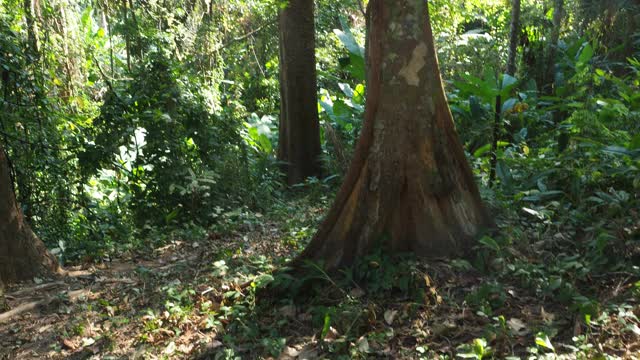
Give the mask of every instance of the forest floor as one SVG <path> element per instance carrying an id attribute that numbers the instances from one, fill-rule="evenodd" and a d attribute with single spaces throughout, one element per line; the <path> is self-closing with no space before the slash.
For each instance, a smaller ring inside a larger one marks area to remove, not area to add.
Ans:
<path id="1" fill-rule="evenodd" d="M 551 278 L 552 291 L 542 293 L 507 270 L 480 271 L 465 260 L 423 262 L 408 258 L 394 262 L 379 254 L 360 264 L 360 278 L 351 269 L 340 275 L 330 275 L 318 270 L 302 279 L 273 273 L 304 245 L 295 241 L 312 233 L 314 221 L 307 219 L 292 226 L 291 221 L 269 220 L 260 216 L 253 224 L 224 233 L 210 232 L 206 238 L 195 240 L 176 240 L 150 253 L 123 256 L 110 262 L 66 267 L 66 276 L 13 286 L 6 293 L 11 310 L 0 315 L 0 359 L 175 359 L 185 358 L 216 359 L 248 359 L 385 358 L 396 359 L 509 358 L 640 358 L 640 284 L 636 269 L 587 274 L 571 283 L 579 290 L 567 296 L 560 290 L 570 275 L 554 279 L 553 265 L 533 256 L 509 248 L 493 258 L 502 259 L 508 270 L 515 264 L 520 272 L 530 270 L 532 281 Z M 306 206 L 293 212 L 319 219 L 324 209 Z M 563 260 L 561 266 L 580 268 L 579 259 Z M 562 234 L 549 235 L 557 240 Z"/>

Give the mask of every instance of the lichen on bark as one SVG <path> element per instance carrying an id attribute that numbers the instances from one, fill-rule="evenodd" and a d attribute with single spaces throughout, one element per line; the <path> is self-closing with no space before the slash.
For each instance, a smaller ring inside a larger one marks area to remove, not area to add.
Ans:
<path id="1" fill-rule="evenodd" d="M 409 63 L 400 70 L 399 75 L 405 78 L 407 84 L 417 87 L 420 85 L 420 81 L 419 72 L 423 69 L 426 64 L 425 58 L 427 54 L 428 48 L 424 42 L 420 42 L 414 49 Z"/>

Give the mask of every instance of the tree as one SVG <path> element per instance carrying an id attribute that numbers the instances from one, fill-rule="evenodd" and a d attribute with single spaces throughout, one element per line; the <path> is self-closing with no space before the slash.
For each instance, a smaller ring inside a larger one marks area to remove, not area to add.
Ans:
<path id="1" fill-rule="evenodd" d="M 52 274 L 58 270 L 58 265 L 56 259 L 47 250 L 43 242 L 34 234 L 29 226 L 24 221 L 22 213 L 16 201 L 10 176 L 10 166 L 4 150 L 0 144 L 0 284 L 20 280 L 30 279 L 36 276 Z"/>
<path id="2" fill-rule="evenodd" d="M 2 280 L 0 277 L 0 313 L 5 311 L 7 307 L 6 300 L 4 294 L 4 285 Z"/>
<path id="3" fill-rule="evenodd" d="M 410 251 L 420 256 L 435 257 L 456 255 L 470 249 L 478 231 L 493 224 L 483 205 L 469 165 L 454 126 L 440 75 L 426 1 L 396 0 L 370 0 L 367 13 L 369 28 L 367 52 L 368 66 L 367 99 L 363 129 L 351 165 L 335 201 L 327 216 L 309 245 L 302 253 L 300 259 L 322 260 L 327 270 L 350 264 L 358 257 L 367 254 L 379 241 L 391 251 Z"/>
<path id="4" fill-rule="evenodd" d="M 512 76 L 515 76 L 516 70 L 516 61 L 518 41 L 520 36 L 520 24 L 521 2 L 520 0 L 512 0 L 511 18 L 510 27 L 509 45 L 508 58 L 507 64 L 506 73 Z"/>
<path id="5" fill-rule="evenodd" d="M 506 75 L 515 76 L 516 68 L 516 61 L 518 41 L 520 32 L 520 24 L 521 0 L 512 0 L 510 31 L 508 57 L 506 71 Z M 496 104 L 491 151 L 490 168 L 489 185 L 491 186 L 495 179 L 497 163 L 497 149 L 499 140 L 502 117 L 502 100 L 499 94 L 496 99 Z"/>
<path id="6" fill-rule="evenodd" d="M 320 157 L 321 153 L 317 104 L 317 84 L 315 64 L 315 46 L 314 5 L 312 0 L 289 0 L 288 5 L 279 13 L 280 53 L 280 84 L 281 102 L 278 159 L 283 162 L 288 183 L 293 184 L 302 182 L 308 177 L 321 175 Z"/>
<path id="7" fill-rule="evenodd" d="M 551 95 L 555 93 L 555 79 L 556 69 L 557 51 L 563 18 L 564 16 L 564 0 L 554 0 L 552 27 L 550 37 L 550 42 L 548 46 L 548 50 L 545 78 L 542 89 L 546 94 Z"/>

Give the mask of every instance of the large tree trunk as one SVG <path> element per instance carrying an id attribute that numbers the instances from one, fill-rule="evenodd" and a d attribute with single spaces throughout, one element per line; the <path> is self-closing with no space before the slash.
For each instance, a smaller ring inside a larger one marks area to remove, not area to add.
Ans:
<path id="1" fill-rule="evenodd" d="M 2 147 L 0 144 L 0 283 L 31 279 L 36 276 L 50 275 L 58 270 L 58 265 L 56 259 L 47 250 L 45 246 L 24 221 L 13 191 L 8 160 Z"/>
<path id="2" fill-rule="evenodd" d="M 322 260 L 327 270 L 350 264 L 358 257 L 367 254 L 379 241 L 391 252 L 413 252 L 419 256 L 434 257 L 458 255 L 471 249 L 474 238 L 481 229 L 492 224 L 482 202 L 453 123 L 440 75 L 426 1 L 404 0 L 370 0 L 367 14 L 370 25 L 367 54 L 369 62 L 367 100 L 363 130 L 348 174 L 327 217 L 300 259 Z"/>
<path id="3" fill-rule="evenodd" d="M 288 183 L 293 184 L 299 183 L 312 176 L 321 176 L 321 165 L 320 158 L 321 152 L 317 103 L 317 84 L 315 62 L 315 42 L 314 9 L 313 0 L 289 0 L 287 7 L 280 12 L 279 26 L 280 38 L 280 82 L 281 104 L 278 159 L 283 162 Z"/>

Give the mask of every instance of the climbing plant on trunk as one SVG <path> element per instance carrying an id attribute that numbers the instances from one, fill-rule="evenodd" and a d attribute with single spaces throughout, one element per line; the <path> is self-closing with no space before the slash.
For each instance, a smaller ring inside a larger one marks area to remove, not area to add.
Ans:
<path id="1" fill-rule="evenodd" d="M 31 279 L 36 276 L 48 275 L 58 270 L 57 260 L 49 253 L 42 242 L 25 222 L 21 211 L 16 201 L 10 176 L 10 166 L 2 145 L 0 145 L 0 283 Z"/>
<path id="2" fill-rule="evenodd" d="M 315 45 L 314 4 L 312 0 L 289 0 L 287 6 L 280 11 L 279 18 L 280 45 L 280 92 L 281 96 L 278 159 L 283 162 L 288 184 L 294 184 L 302 182 L 305 178 L 313 176 L 320 176 L 321 172 L 320 157 L 321 153 L 319 123 L 317 104 L 317 78 L 315 64 Z"/>
<path id="3" fill-rule="evenodd" d="M 363 129 L 349 170 L 333 205 L 312 241 L 301 255 L 300 259 L 320 260 L 328 270 L 351 264 L 355 259 L 368 253 L 381 241 L 383 246 L 394 252 L 413 252 L 419 256 L 434 257 L 458 255 L 470 249 L 478 232 L 493 224 L 483 205 L 469 165 L 455 129 L 444 91 L 440 75 L 426 1 L 404 0 L 370 0 L 367 11 L 369 30 L 367 51 L 368 63 L 367 99 Z"/>

